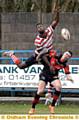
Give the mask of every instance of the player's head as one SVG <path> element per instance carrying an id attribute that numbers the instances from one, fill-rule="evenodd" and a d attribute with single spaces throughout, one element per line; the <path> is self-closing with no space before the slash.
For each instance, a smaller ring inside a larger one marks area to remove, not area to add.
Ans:
<path id="1" fill-rule="evenodd" d="M 50 49 L 49 56 L 51 57 L 55 57 L 57 55 L 56 51 L 52 49 L 51 51 Z"/>
<path id="2" fill-rule="evenodd" d="M 37 31 L 41 34 L 43 34 L 45 30 L 45 28 L 42 23 L 39 23 L 35 26 L 37 27 Z"/>
<path id="3" fill-rule="evenodd" d="M 71 58 L 72 56 L 72 52 L 71 51 L 68 51 L 64 52 L 61 58 L 61 62 L 62 60 L 63 62 Z"/>

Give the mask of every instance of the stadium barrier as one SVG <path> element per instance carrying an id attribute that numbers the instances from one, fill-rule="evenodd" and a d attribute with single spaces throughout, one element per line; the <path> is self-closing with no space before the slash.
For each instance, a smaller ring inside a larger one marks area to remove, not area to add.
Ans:
<path id="1" fill-rule="evenodd" d="M 3 92 L 10 92 L 10 96 L 12 97 L 16 95 L 16 92 L 21 92 L 21 93 L 25 92 L 29 93 L 27 92 L 34 92 L 38 89 L 34 88 L 27 89 L 25 88 L 12 88 L 14 87 L 10 88 L 11 87 L 7 88 L 0 88 L 0 93 Z M 14 64 L 13 63 L 11 59 L 12 58 L 6 57 L 2 57 L 2 53 L 6 51 L 9 51 L 7 50 L 0 50 L 0 55 L 1 55 L 0 59 L 0 63 L 2 63 L 7 64 L 6 60 L 7 61 L 8 59 L 8 64 Z M 79 89 L 62 89 L 62 94 L 67 94 L 71 93 L 70 94 L 74 93 L 72 94 L 79 94 Z M 17 54 L 17 53 L 21 54 L 25 54 L 30 53 L 28 54 L 33 54 L 34 50 L 14 50 L 15 53 Z M 29 58 L 27 57 L 20 57 L 21 60 L 24 61 Z M 75 58 L 77 57 L 73 58 L 75 57 L 71 58 L 71 60 L 79 60 L 78 56 L 77 58 Z M 62 95 L 61 96 L 59 102 L 60 104 L 61 100 Z M 45 92 L 47 92 L 47 89 L 45 89 Z M 3 63 L 3 61 L 4 61 L 4 62 Z"/>
<path id="2" fill-rule="evenodd" d="M 14 50 L 13 49 L 14 53 L 18 53 L 23 54 L 24 53 L 25 54 L 29 53 L 30 54 L 34 52 L 34 50 Z M 8 57 L 4 58 L 6 57 L 2 57 L 2 53 L 6 51 L 9 51 L 7 50 L 0 50 L 0 54 L 1 58 L 0 56 L 0 62 L 1 60 L 4 61 L 9 60 L 10 65 L 11 63 L 11 58 Z M 79 57 L 72 57 L 71 60 L 78 60 L 79 62 Z M 26 57 L 20 57 L 21 60 L 26 60 L 27 58 L 28 57 L 24 58 Z M 56 52 L 61 52 L 59 50 Z M 13 62 L 12 63 L 13 65 Z"/>

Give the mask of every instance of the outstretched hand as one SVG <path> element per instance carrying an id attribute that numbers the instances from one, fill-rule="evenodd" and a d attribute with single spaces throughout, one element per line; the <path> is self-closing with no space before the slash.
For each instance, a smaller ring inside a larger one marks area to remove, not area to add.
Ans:
<path id="1" fill-rule="evenodd" d="M 67 80 L 72 82 L 73 84 L 74 82 L 71 76 L 69 75 L 67 75 Z"/>
<path id="2" fill-rule="evenodd" d="M 56 6 L 53 10 L 53 12 L 60 12 L 61 10 L 60 6 Z"/>

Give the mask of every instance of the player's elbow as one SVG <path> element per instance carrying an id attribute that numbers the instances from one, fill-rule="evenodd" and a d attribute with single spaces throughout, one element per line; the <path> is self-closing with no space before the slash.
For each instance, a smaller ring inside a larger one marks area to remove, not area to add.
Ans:
<path id="1" fill-rule="evenodd" d="M 59 21 L 58 19 L 52 22 L 52 28 L 54 28 L 54 30 L 57 25 L 58 25 Z"/>

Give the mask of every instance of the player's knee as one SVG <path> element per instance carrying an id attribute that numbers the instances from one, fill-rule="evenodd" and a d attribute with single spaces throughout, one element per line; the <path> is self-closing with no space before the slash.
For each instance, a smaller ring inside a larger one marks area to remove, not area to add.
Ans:
<path id="1" fill-rule="evenodd" d="M 29 66 L 25 63 L 27 62 L 21 62 L 21 63 L 17 65 L 20 69 L 23 69 L 28 67 Z"/>
<path id="2" fill-rule="evenodd" d="M 44 92 L 44 91 L 46 84 L 44 81 L 40 80 L 38 87 L 38 92 L 36 93 L 41 94 Z"/>
<path id="3" fill-rule="evenodd" d="M 44 92 L 44 89 L 41 89 L 37 91 L 37 94 L 40 95 Z"/>
<path id="4" fill-rule="evenodd" d="M 24 69 L 24 67 L 21 63 L 17 65 L 20 69 Z"/>
<path id="5" fill-rule="evenodd" d="M 55 85 L 55 89 L 58 91 L 61 91 L 61 85 L 57 85 L 56 87 Z"/>

